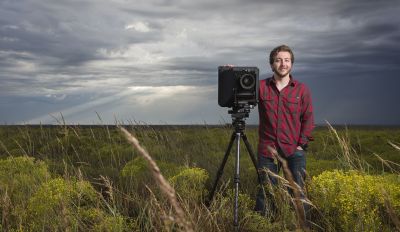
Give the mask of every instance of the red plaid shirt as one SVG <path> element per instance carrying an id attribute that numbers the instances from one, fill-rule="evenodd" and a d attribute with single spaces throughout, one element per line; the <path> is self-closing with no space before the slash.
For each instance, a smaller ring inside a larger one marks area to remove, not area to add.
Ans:
<path id="1" fill-rule="evenodd" d="M 280 148 L 284 153 L 286 157 L 292 155 L 296 150 L 297 146 L 307 144 L 311 137 L 311 133 L 314 127 L 313 111 L 310 91 L 306 85 L 295 80 L 291 77 L 289 84 L 285 88 L 280 91 L 277 89 L 274 78 L 272 77 L 260 81 L 258 111 L 259 109 L 259 137 L 258 154 L 272 158 L 272 154 L 267 151 L 267 146 L 271 146 L 277 149 Z"/>

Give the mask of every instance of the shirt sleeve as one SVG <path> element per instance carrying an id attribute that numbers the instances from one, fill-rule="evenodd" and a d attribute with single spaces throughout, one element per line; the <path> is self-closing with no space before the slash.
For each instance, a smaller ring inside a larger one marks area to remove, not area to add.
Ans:
<path id="1" fill-rule="evenodd" d="M 300 136 L 298 141 L 298 145 L 303 145 L 307 144 L 310 139 L 311 138 L 312 138 L 311 134 L 313 129 L 314 129 L 314 119 L 312 102 L 310 90 L 305 86 L 304 95 L 303 93 L 302 100 L 302 105 L 300 121 L 301 120 Z"/>

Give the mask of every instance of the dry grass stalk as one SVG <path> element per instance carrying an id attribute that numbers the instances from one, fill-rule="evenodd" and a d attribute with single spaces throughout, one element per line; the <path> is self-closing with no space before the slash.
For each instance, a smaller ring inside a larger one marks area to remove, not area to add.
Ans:
<path id="1" fill-rule="evenodd" d="M 114 189 L 111 180 L 107 177 L 100 175 L 100 179 L 102 180 L 104 184 L 103 185 L 105 188 L 105 192 L 103 193 L 107 194 L 107 200 L 105 199 L 103 195 L 101 195 L 102 198 L 107 207 L 113 215 L 115 218 L 116 214 L 115 200 L 114 193 Z M 107 202 L 111 202 L 112 205 L 111 205 Z"/>
<path id="2" fill-rule="evenodd" d="M 269 175 L 278 179 L 281 181 L 283 186 L 294 190 L 295 189 L 299 190 L 297 191 L 302 191 L 300 186 L 296 183 L 294 183 L 294 186 L 290 184 L 288 180 L 287 180 L 283 177 L 279 175 L 274 173 L 271 171 L 267 169 L 263 170 L 265 172 Z M 316 206 L 307 198 L 303 198 L 305 199 L 299 199 L 304 203 L 306 203 L 311 206 L 315 208 Z M 291 196 L 288 193 L 289 197 Z M 296 188 L 293 188 L 294 187 Z"/>
<path id="3" fill-rule="evenodd" d="M 230 180 L 226 180 L 228 181 L 222 183 L 216 191 L 216 195 L 214 200 L 213 200 L 209 206 L 202 204 L 202 208 L 206 215 L 204 219 L 205 222 L 213 229 L 211 230 L 217 232 L 226 231 L 225 226 L 227 225 L 218 223 L 220 217 L 220 212 L 224 211 L 226 208 L 227 201 L 221 200 L 223 199 L 217 199 L 222 197 L 223 196 L 219 193 L 225 193 L 231 184 Z"/>
<path id="4" fill-rule="evenodd" d="M 294 206 L 298 221 L 298 227 L 299 227 L 304 230 L 307 230 L 305 215 L 304 209 L 301 197 L 301 193 L 302 191 L 299 185 L 297 185 L 293 179 L 292 173 L 291 172 L 285 159 L 281 157 L 277 151 L 273 148 L 269 146 L 268 145 L 268 149 L 273 155 L 282 165 L 284 173 L 285 176 L 288 182 L 290 187 L 293 189 L 294 197 Z"/>
<path id="5" fill-rule="evenodd" d="M 268 169 L 263 169 L 265 170 L 261 170 L 267 173 L 269 175 L 280 180 L 281 181 L 283 186 L 291 188 L 291 187 L 288 180 L 281 176 L 275 173 Z"/>
<path id="6" fill-rule="evenodd" d="M 351 168 L 356 167 L 356 164 L 355 164 L 353 159 L 352 158 L 351 149 L 349 145 L 350 144 L 349 141 L 346 140 L 346 137 L 340 137 L 338 133 L 329 122 L 327 122 L 329 130 L 333 133 L 337 140 L 340 147 L 342 151 L 342 154 L 345 159 L 346 162 L 345 163 L 350 165 Z"/>
<path id="7" fill-rule="evenodd" d="M 158 184 L 161 190 L 167 197 L 171 205 L 176 213 L 176 221 L 179 226 L 185 231 L 189 232 L 194 231 L 192 224 L 186 217 L 183 210 L 178 201 L 176 195 L 175 190 L 168 182 L 161 173 L 159 168 L 157 164 L 143 147 L 141 147 L 138 140 L 128 132 L 125 128 L 119 127 L 119 128 L 123 133 L 130 144 L 139 151 L 139 153 L 149 164 L 151 168 L 152 174 L 155 180 Z"/>
<path id="8" fill-rule="evenodd" d="M 382 158 L 377 154 L 374 153 L 375 157 L 377 157 L 382 163 L 383 164 L 387 167 L 389 168 L 392 173 L 397 173 L 399 172 L 395 170 L 400 170 L 400 165 L 392 161 L 388 160 L 386 160 Z"/>
<path id="9" fill-rule="evenodd" d="M 7 154 L 8 156 L 12 156 L 10 152 L 8 150 L 4 143 L 1 141 L 0 140 L 0 144 L 3 149 Z"/>
<path id="10" fill-rule="evenodd" d="M 166 231 L 170 231 L 169 226 L 172 223 L 170 222 L 174 222 L 174 218 L 173 218 L 167 214 L 163 207 L 161 206 L 152 190 L 146 185 L 145 186 L 148 191 L 149 191 L 151 198 L 150 204 L 155 206 L 160 213 L 161 211 L 161 218 L 164 224 L 165 228 Z M 159 217 L 158 215 L 157 217 Z"/>
<path id="11" fill-rule="evenodd" d="M 392 141 L 388 141 L 388 145 L 389 144 L 396 149 L 400 151 L 400 146 L 391 142 Z"/>
<path id="12" fill-rule="evenodd" d="M 9 196 L 8 195 L 8 190 L 6 187 L 3 199 L 1 199 L 2 209 L 1 215 L 2 213 L 1 225 L 5 226 L 3 228 L 3 229 L 8 227 L 8 215 L 10 214 L 11 208 L 11 200 Z"/>
<path id="13" fill-rule="evenodd" d="M 395 212 L 391 204 L 388 196 L 386 191 L 384 189 L 382 192 L 384 199 L 385 206 L 387 213 L 388 213 L 390 218 L 395 226 L 398 232 L 399 230 L 400 232 L 400 219 L 397 217 Z"/>

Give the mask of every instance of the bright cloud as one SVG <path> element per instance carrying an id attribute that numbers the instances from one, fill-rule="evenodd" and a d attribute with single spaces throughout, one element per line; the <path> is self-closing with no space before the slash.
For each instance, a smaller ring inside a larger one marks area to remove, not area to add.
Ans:
<path id="1" fill-rule="evenodd" d="M 126 25 L 125 28 L 127 30 L 132 30 L 132 29 L 139 32 L 149 32 L 150 30 L 150 29 L 147 23 L 139 21 L 140 22 L 136 22 Z"/>

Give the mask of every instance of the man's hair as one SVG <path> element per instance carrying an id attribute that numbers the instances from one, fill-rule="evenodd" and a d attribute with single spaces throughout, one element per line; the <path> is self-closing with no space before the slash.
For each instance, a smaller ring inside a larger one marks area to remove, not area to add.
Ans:
<path id="1" fill-rule="evenodd" d="M 294 56 L 292 51 L 290 47 L 286 45 L 281 45 L 279 46 L 274 48 L 270 53 L 269 61 L 271 65 L 273 64 L 274 60 L 278 53 L 282 51 L 287 52 L 289 52 L 291 56 L 291 62 L 293 65 L 294 61 Z"/>

